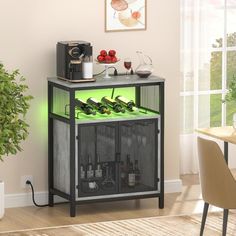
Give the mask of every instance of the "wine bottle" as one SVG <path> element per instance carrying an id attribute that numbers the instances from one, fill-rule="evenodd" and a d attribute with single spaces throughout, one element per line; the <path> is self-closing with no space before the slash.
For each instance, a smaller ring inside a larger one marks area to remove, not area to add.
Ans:
<path id="1" fill-rule="evenodd" d="M 125 108 L 124 110 L 123 107 L 113 99 L 106 96 L 104 97 L 103 97 L 101 101 L 105 104 L 110 107 L 117 113 L 121 112 L 123 113 L 125 112 Z"/>
<path id="2" fill-rule="evenodd" d="M 123 106 L 128 110 L 131 111 L 137 111 L 138 109 L 135 105 L 134 101 L 132 100 L 128 100 L 128 99 L 124 97 L 119 95 L 119 97 L 118 95 L 115 99 L 115 101 L 119 103 Z"/>
<path id="3" fill-rule="evenodd" d="M 135 160 L 135 166 L 134 170 L 135 176 L 135 184 L 138 184 L 136 185 L 140 184 L 141 178 L 141 174 L 140 170 L 138 166 L 138 160 Z"/>
<path id="4" fill-rule="evenodd" d="M 87 170 L 86 176 L 89 180 L 89 178 L 93 178 L 94 176 L 94 171 L 93 166 L 90 155 L 88 155 L 88 162 L 86 170 Z"/>
<path id="5" fill-rule="evenodd" d="M 99 155 L 97 155 L 97 160 L 95 172 L 95 177 L 97 178 L 101 178 L 103 174 L 102 167 L 100 161 Z"/>
<path id="6" fill-rule="evenodd" d="M 85 178 L 85 169 L 83 164 L 81 164 L 80 169 L 80 178 L 83 179 Z"/>
<path id="7" fill-rule="evenodd" d="M 131 155 L 127 154 L 126 161 L 126 165 L 127 169 L 129 169 L 130 161 L 130 156 Z"/>
<path id="8" fill-rule="evenodd" d="M 130 162 L 128 176 L 128 186 L 130 187 L 134 187 L 135 185 L 135 174 L 133 166 L 133 164 L 134 163 Z"/>
<path id="9" fill-rule="evenodd" d="M 87 115 L 93 114 L 91 115 L 96 115 L 96 111 L 93 110 L 93 107 L 92 107 L 80 99 L 75 99 L 76 107 L 77 107 Z"/>
<path id="10" fill-rule="evenodd" d="M 90 105 L 100 113 L 103 114 L 107 113 L 105 114 L 111 114 L 111 113 L 107 106 L 98 101 L 94 98 L 90 97 L 92 98 L 87 99 L 87 103 Z"/>

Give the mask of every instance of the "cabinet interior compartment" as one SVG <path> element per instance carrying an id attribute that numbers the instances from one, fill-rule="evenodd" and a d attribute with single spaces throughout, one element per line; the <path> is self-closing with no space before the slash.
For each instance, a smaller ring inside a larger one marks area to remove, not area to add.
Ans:
<path id="1" fill-rule="evenodd" d="M 157 154 L 158 146 L 158 124 L 157 120 L 152 120 L 148 121 L 144 121 L 132 122 L 123 122 L 120 126 L 120 138 L 121 162 L 119 170 L 121 178 L 120 185 L 120 192 L 123 193 L 136 192 L 153 191 L 157 190 L 158 182 L 158 172 Z"/>
<path id="2" fill-rule="evenodd" d="M 158 166 L 157 162 L 158 138 L 158 119 L 149 120 L 122 122 L 116 122 L 103 124 L 78 126 L 78 193 L 79 197 L 104 195 L 125 193 L 145 192 L 158 191 Z"/>
<path id="3" fill-rule="evenodd" d="M 89 123 L 103 122 L 110 121 L 129 120 L 140 119 L 146 119 L 156 117 L 159 113 L 159 107 L 156 102 L 158 99 L 159 94 L 159 90 L 158 86 L 142 86 L 140 87 L 110 88 L 94 89 L 78 91 L 75 94 L 75 98 L 83 101 L 86 103 L 89 98 L 93 98 L 100 102 L 104 96 L 106 96 L 115 99 L 116 97 L 121 95 L 130 101 L 134 101 L 135 105 L 138 109 L 138 111 L 130 111 L 126 109 L 124 113 L 120 112 L 119 113 L 115 112 L 110 108 L 110 115 L 99 113 L 95 108 L 96 115 L 90 115 L 86 114 L 77 107 L 75 109 L 76 124 Z M 68 92 L 58 88 L 54 88 L 53 91 L 54 96 L 53 103 L 53 113 L 60 116 L 68 119 L 70 113 L 69 94 Z"/>
<path id="4" fill-rule="evenodd" d="M 93 125 L 79 126 L 78 131 L 78 167 L 79 173 L 78 180 L 78 193 L 79 197 L 86 196 L 95 196 L 102 195 L 113 194 L 117 193 L 118 189 L 116 155 L 116 124 L 101 124 L 99 125 Z"/>

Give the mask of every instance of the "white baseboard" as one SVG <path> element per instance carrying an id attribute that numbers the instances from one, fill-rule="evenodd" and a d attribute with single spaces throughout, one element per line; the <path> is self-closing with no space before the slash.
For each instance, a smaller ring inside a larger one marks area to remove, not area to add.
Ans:
<path id="1" fill-rule="evenodd" d="M 31 206 L 33 205 L 31 192 L 26 192 L 28 193 L 10 194 L 6 194 L 5 197 L 5 208 L 23 207 L 27 206 Z M 182 181 L 179 179 L 175 179 L 177 180 L 169 180 L 165 181 L 165 193 L 170 193 L 181 192 L 182 190 Z M 35 199 L 38 204 L 47 204 L 48 202 L 48 192 L 44 191 L 45 192 L 36 192 L 35 195 Z M 56 197 L 54 202 L 58 202 L 67 201 L 59 197 Z"/>
<path id="2" fill-rule="evenodd" d="M 9 208 L 22 207 L 31 206 L 33 205 L 31 192 L 26 192 L 28 193 L 10 194 L 6 194 L 5 197 L 5 208 Z M 43 204 L 47 204 L 48 202 L 48 192 L 44 191 L 46 192 L 35 192 L 35 199 L 36 203 L 41 205 Z M 55 202 L 60 202 L 67 201 L 57 196 L 56 196 L 55 198 Z"/>
<path id="3" fill-rule="evenodd" d="M 5 208 L 21 207 L 25 206 L 29 206 L 33 205 L 32 198 L 32 196 L 30 192 L 26 192 L 28 193 L 10 194 L 5 194 Z M 47 192 L 36 192 L 35 195 L 36 201 L 40 204 L 45 204 L 47 201 Z"/>
<path id="4" fill-rule="evenodd" d="M 174 180 L 166 180 L 164 184 L 164 189 L 165 193 L 173 193 L 182 192 L 182 180 L 180 179 L 176 179 Z"/>

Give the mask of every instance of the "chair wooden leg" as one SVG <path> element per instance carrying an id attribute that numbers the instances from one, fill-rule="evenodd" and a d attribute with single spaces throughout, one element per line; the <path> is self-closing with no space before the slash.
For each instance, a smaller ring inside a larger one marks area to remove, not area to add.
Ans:
<path id="1" fill-rule="evenodd" d="M 200 236 L 203 236 L 204 229 L 207 216 L 209 205 L 209 204 L 205 202 L 204 204 L 204 208 L 202 218 L 201 225 Z"/>
<path id="2" fill-rule="evenodd" d="M 224 209 L 223 216 L 223 223 L 222 236 L 226 236 L 227 228 L 228 214 L 229 210 L 228 209 Z"/>

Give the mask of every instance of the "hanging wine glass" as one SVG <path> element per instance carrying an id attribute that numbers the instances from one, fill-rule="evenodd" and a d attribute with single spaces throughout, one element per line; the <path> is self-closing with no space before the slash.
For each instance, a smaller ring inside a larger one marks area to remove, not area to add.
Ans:
<path id="1" fill-rule="evenodd" d="M 141 129 L 140 125 L 137 125 L 137 131 L 136 129 L 137 132 L 137 136 L 138 146 L 139 148 L 142 142 L 142 137 L 140 129 Z"/>
<path id="2" fill-rule="evenodd" d="M 147 141 L 146 129 L 147 129 L 144 125 L 142 128 L 143 137 L 142 135 L 142 143 L 145 148 Z"/>
<path id="3" fill-rule="evenodd" d="M 128 127 L 127 130 L 128 133 L 127 138 L 127 142 L 129 149 L 131 147 L 132 143 L 132 138 L 131 127 Z"/>

